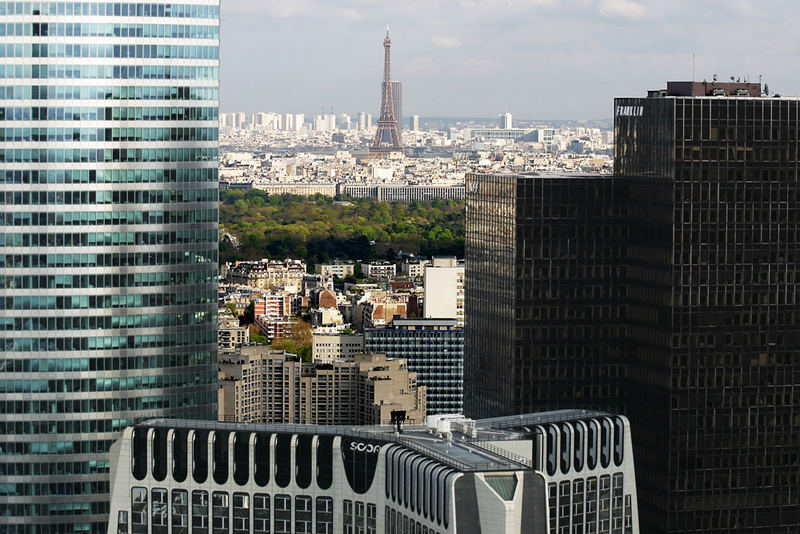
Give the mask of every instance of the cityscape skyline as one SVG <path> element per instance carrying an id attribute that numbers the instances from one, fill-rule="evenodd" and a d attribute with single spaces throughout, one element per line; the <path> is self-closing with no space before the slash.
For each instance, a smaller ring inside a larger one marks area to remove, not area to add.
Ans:
<path id="1" fill-rule="evenodd" d="M 331 2 L 301 1 L 286 4 L 243 0 L 223 7 L 223 26 L 221 111 L 263 111 L 268 108 L 310 113 L 323 106 L 350 113 L 362 110 L 379 115 L 373 87 L 380 83 L 381 58 L 375 53 L 375 43 L 382 37 L 386 22 L 390 23 L 395 44 L 395 69 L 405 84 L 405 115 L 448 117 L 493 117 L 505 110 L 522 119 L 549 119 L 592 120 L 612 117 L 611 99 L 623 95 L 636 96 L 635 88 L 655 87 L 666 78 L 684 80 L 692 78 L 692 53 L 695 57 L 695 80 L 748 76 L 754 83 L 762 74 L 762 81 L 781 94 L 800 94 L 800 78 L 785 68 L 797 47 L 783 39 L 800 20 L 800 8 L 786 1 L 771 2 L 772 9 L 760 9 L 754 2 L 725 3 L 714 1 L 698 6 L 682 1 L 657 6 L 630 0 L 581 1 L 568 4 L 555 0 L 485 2 L 474 0 L 452 3 L 411 1 L 400 5 L 368 6 L 361 0 Z M 247 52 L 254 42 L 283 53 L 255 55 Z M 276 74 L 292 83 L 274 83 Z M 323 94 L 318 88 L 323 81 L 327 87 Z"/>

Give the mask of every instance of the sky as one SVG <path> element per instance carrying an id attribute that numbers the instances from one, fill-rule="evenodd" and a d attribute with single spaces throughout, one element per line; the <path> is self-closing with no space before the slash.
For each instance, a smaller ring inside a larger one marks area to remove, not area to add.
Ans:
<path id="1" fill-rule="evenodd" d="M 223 0 L 221 15 L 221 112 L 239 111 L 318 114 L 322 109 L 354 115 L 361 111 L 378 115 L 380 82 L 383 74 L 383 40 L 388 23 L 391 34 L 393 79 L 404 82 L 404 114 L 426 117 L 493 117 L 509 111 L 518 119 L 587 120 L 611 118 L 614 96 L 644 96 L 648 89 L 665 88 L 667 80 L 691 80 L 694 53 L 696 80 L 737 77 L 758 81 L 760 74 L 773 93 L 800 95 L 799 42 L 800 2 L 793 0 L 242 0 Z"/>

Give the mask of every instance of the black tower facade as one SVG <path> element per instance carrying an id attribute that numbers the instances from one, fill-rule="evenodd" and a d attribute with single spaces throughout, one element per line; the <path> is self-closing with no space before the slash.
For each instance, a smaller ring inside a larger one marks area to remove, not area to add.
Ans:
<path id="1" fill-rule="evenodd" d="M 539 407 L 623 407 L 633 423 L 642 532 L 786 533 L 800 530 L 800 395 L 799 194 L 800 101 L 794 99 L 761 97 L 759 84 L 710 84 L 669 83 L 667 90 L 652 92 L 649 97 L 615 100 L 615 175 L 590 177 L 469 176 L 467 186 L 467 313 L 465 406 L 468 415 L 520 413 Z M 498 181 L 506 187 L 498 210 L 491 209 L 491 187 Z"/>

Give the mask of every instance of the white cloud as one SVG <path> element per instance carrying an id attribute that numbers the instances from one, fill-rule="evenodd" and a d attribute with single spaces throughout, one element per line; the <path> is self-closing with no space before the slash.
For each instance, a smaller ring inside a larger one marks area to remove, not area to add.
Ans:
<path id="1" fill-rule="evenodd" d="M 457 48 L 462 45 L 461 41 L 455 38 L 450 36 L 437 35 L 433 36 L 431 40 L 434 45 L 440 48 Z"/>
<path id="2" fill-rule="evenodd" d="M 645 17 L 648 13 L 642 4 L 633 0 L 600 0 L 598 6 L 600 12 L 607 17 L 612 18 L 617 18 L 640 19 Z"/>
<path id="3" fill-rule="evenodd" d="M 281 19 L 302 18 L 325 18 L 333 20 L 343 20 L 351 22 L 363 20 L 363 12 L 357 8 L 345 6 L 333 6 L 314 0 L 238 0 L 229 7 L 236 12 L 253 16 L 264 13 L 270 16 Z"/>

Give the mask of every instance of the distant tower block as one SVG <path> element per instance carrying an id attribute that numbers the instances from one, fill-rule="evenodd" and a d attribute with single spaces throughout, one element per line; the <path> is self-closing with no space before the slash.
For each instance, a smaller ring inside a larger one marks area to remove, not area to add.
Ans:
<path id="1" fill-rule="evenodd" d="M 381 110 L 375 139 L 370 149 L 370 155 L 384 157 L 397 152 L 402 153 L 403 149 L 397 119 L 395 115 L 391 76 L 391 58 L 390 54 L 391 42 L 387 26 L 387 33 L 384 41 L 385 55 L 383 88 L 381 102 Z"/>
<path id="2" fill-rule="evenodd" d="M 398 131 L 402 134 L 403 128 L 403 86 L 401 81 L 392 81 L 392 96 L 394 113 L 394 117 L 398 126 Z"/>
<path id="3" fill-rule="evenodd" d="M 417 115 L 412 115 L 410 119 L 410 130 L 415 131 L 419 131 L 419 116 Z"/>
<path id="4" fill-rule="evenodd" d="M 513 119 L 511 113 L 504 113 L 499 116 L 500 122 L 500 129 L 513 129 Z"/>

